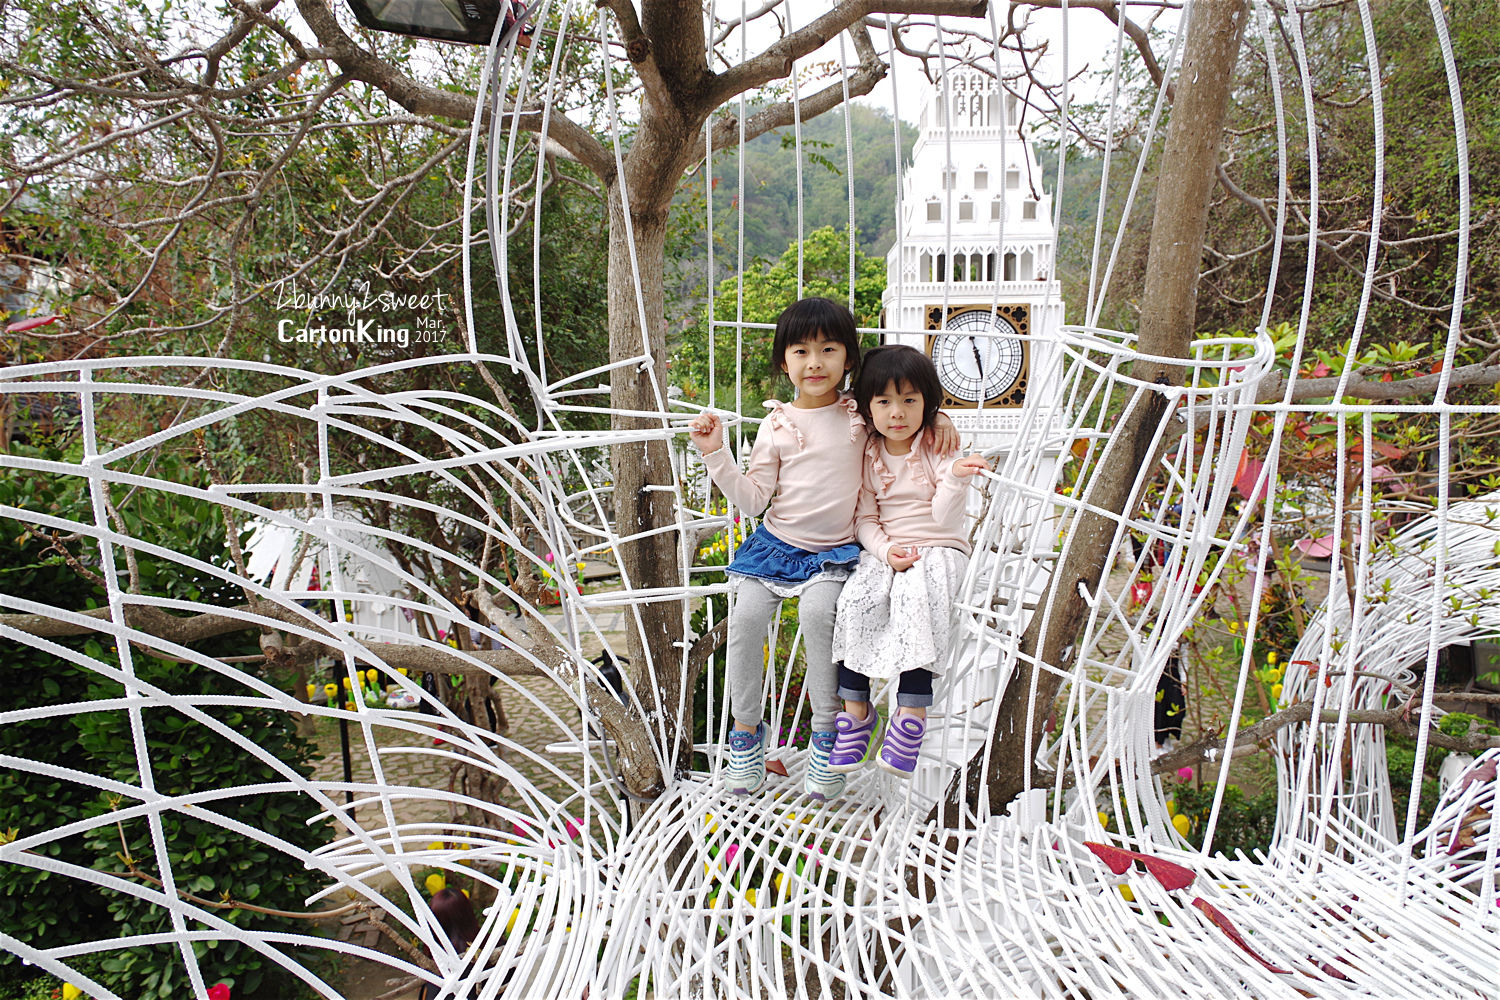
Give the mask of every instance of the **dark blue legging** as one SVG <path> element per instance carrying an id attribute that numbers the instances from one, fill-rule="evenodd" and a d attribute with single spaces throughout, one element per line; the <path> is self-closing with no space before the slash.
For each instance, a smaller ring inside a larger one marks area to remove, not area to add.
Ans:
<path id="1" fill-rule="evenodd" d="M 897 705 L 905 707 L 927 707 L 933 704 L 933 673 L 925 668 L 915 668 L 899 674 L 897 693 Z M 850 701 L 867 702 L 870 698 L 870 678 L 845 666 L 841 661 L 837 664 L 838 678 L 838 693 L 840 697 Z"/>

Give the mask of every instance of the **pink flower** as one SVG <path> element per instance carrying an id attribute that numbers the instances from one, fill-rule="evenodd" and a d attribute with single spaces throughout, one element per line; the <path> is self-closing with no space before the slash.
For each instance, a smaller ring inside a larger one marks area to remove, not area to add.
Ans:
<path id="1" fill-rule="evenodd" d="M 554 554 L 549 551 L 545 556 L 545 561 L 548 563 L 552 563 L 554 560 Z"/>
<path id="2" fill-rule="evenodd" d="M 231 1000 L 231 993 L 230 988 L 227 984 L 220 982 L 208 988 L 207 993 L 207 1000 Z"/>
<path id="3" fill-rule="evenodd" d="M 731 843 L 726 848 L 724 854 L 724 866 L 727 868 L 733 865 L 740 846 L 736 843 Z"/>
<path id="4" fill-rule="evenodd" d="M 575 840 L 579 836 L 580 830 L 579 820 L 576 818 L 565 821 L 565 827 L 570 838 Z"/>
<path id="5" fill-rule="evenodd" d="M 1194 772 L 1192 767 L 1184 767 L 1178 769 L 1177 774 L 1178 778 L 1183 781 L 1187 781 L 1192 779 Z"/>

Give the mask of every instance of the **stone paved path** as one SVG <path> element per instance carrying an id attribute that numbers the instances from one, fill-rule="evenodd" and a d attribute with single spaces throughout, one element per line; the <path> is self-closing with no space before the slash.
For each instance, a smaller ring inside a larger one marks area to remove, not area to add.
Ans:
<path id="1" fill-rule="evenodd" d="M 546 678 L 529 677 L 515 679 L 526 694 L 496 686 L 509 723 L 508 738 L 520 747 L 527 748 L 576 780 L 581 777 L 581 759 L 577 754 L 547 753 L 547 747 L 572 737 L 529 700 L 533 698 L 551 710 L 570 730 L 577 730 L 578 714 L 570 694 Z M 449 760 L 431 752 L 432 736 L 390 726 L 372 727 L 386 784 L 447 791 L 451 769 Z M 350 960 L 341 986 L 345 1000 L 372 1000 L 390 990 L 391 971 L 374 962 Z M 320 755 L 313 768 L 316 779 L 342 781 L 343 764 L 338 723 L 318 718 L 314 737 Z M 573 793 L 567 782 L 519 750 L 511 750 L 505 757 L 540 791 L 554 801 L 562 801 Z M 397 823 L 429 823 L 439 828 L 451 823 L 449 806 L 444 802 L 412 798 L 395 801 L 393 809 Z M 352 778 L 358 782 L 372 781 L 374 774 L 361 726 L 349 726 Z M 614 611 L 598 616 L 596 621 L 617 648 L 624 642 L 622 611 Z M 366 829 L 385 828 L 383 809 L 373 804 L 359 807 L 355 819 Z M 603 647 L 598 637 L 590 633 L 582 643 L 585 656 L 595 657 Z M 401 717 L 429 727 L 434 719 L 414 711 L 401 713 Z M 508 789 L 507 804 L 524 809 L 520 800 Z M 429 839 L 441 840 L 441 830 L 435 829 Z M 381 951 L 392 951 L 388 942 L 381 942 Z"/>
<path id="2" fill-rule="evenodd" d="M 572 698 L 553 681 L 535 676 L 515 679 L 530 697 L 496 685 L 509 725 L 508 739 L 543 756 L 558 768 L 576 776 L 582 775 L 580 759 L 577 754 L 547 753 L 547 746 L 565 741 L 578 726 L 578 713 Z M 450 785 L 450 760 L 430 752 L 433 738 L 389 726 L 373 727 L 386 783 L 447 791 Z M 314 778 L 337 781 L 343 779 L 343 762 L 338 725 L 334 720 L 318 719 L 315 738 L 320 754 L 314 769 Z M 512 751 L 505 757 L 541 791 L 556 801 L 573 794 L 567 783 L 524 753 Z M 450 819 L 447 803 L 412 799 L 397 802 L 394 807 L 397 822 L 447 823 Z M 374 773 L 361 727 L 350 725 L 352 777 L 357 782 L 372 781 Z M 613 645 L 623 644 L 622 612 L 613 612 L 598 619 Z M 376 805 L 360 809 L 356 815 L 362 826 L 385 825 Z M 589 634 L 582 643 L 585 656 L 596 656 L 603 646 L 597 636 Z M 431 725 L 434 719 L 413 710 L 408 713 L 416 723 Z M 559 717 L 552 720 L 529 700 L 535 698 Z"/>

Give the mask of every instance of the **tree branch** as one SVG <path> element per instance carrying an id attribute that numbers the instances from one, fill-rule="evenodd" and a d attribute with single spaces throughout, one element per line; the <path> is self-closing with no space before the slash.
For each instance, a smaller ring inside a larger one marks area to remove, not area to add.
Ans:
<path id="1" fill-rule="evenodd" d="M 1259 745 L 1285 727 L 1309 722 L 1313 716 L 1311 701 L 1293 705 L 1237 732 L 1232 741 L 1221 738 L 1207 738 L 1186 746 L 1177 747 L 1152 761 L 1151 773 L 1157 775 L 1173 772 L 1183 767 L 1216 762 L 1227 752 L 1232 756 L 1243 756 L 1257 749 Z M 1421 734 L 1420 726 L 1411 720 L 1411 705 L 1390 709 L 1351 710 L 1343 716 L 1344 723 L 1383 726 L 1387 731 L 1414 738 Z M 1434 726 L 1427 731 L 1429 745 L 1455 751 L 1473 753 L 1500 747 L 1500 736 L 1472 733 L 1461 737 L 1449 735 Z M 1340 711 L 1326 708 L 1319 716 L 1319 724 L 1337 724 L 1340 720 Z"/>
<path id="2" fill-rule="evenodd" d="M 614 14 L 619 25 L 626 55 L 640 77 L 648 101 L 659 102 L 662 107 L 671 107 L 671 97 L 656 60 L 655 47 L 643 29 L 634 7 L 632 0 L 599 0 L 599 6 L 608 9 Z"/>
<path id="3" fill-rule="evenodd" d="M 1163 81 L 1163 71 L 1156 59 L 1146 29 L 1128 18 L 1124 18 L 1124 31 L 1138 52 L 1153 83 L 1159 87 Z M 1096 9 L 1119 27 L 1122 19 L 1116 0 L 1067 0 L 1067 9 Z M 1029 6 L 1040 9 L 1060 10 L 1064 0 L 1024 0 Z M 1172 101 L 1175 88 L 1169 85 L 1167 100 Z"/>
<path id="4" fill-rule="evenodd" d="M 1383 369 L 1360 369 L 1350 375 L 1341 395 L 1348 397 L 1380 401 L 1393 401 L 1407 399 L 1431 399 L 1442 381 L 1442 373 L 1434 373 L 1407 379 L 1383 381 L 1378 376 L 1389 373 Z M 1493 355 L 1485 361 L 1453 369 L 1448 380 L 1448 388 L 1500 385 L 1500 356 Z M 1335 376 L 1297 380 L 1293 387 L 1291 401 L 1298 402 L 1331 397 L 1338 391 L 1340 378 Z M 1283 372 L 1272 372 L 1262 383 L 1257 394 L 1257 402 L 1279 401 L 1284 395 L 1288 378 Z"/>
<path id="5" fill-rule="evenodd" d="M 761 53 L 719 75 L 714 81 L 707 94 L 709 108 L 719 107 L 740 94 L 760 87 L 789 75 L 796 59 L 815 51 L 867 16 L 874 14 L 898 14 L 917 13 L 977 18 L 986 16 L 987 3 L 983 0 L 856 0 L 841 5 L 774 43 Z"/>
<path id="6" fill-rule="evenodd" d="M 421 83 L 403 74 L 390 64 L 358 46 L 341 28 L 324 0 L 297 0 L 297 8 L 318 39 L 326 55 L 349 76 L 377 87 L 392 100 L 414 114 L 469 121 L 474 115 L 474 100 L 470 96 Z M 614 158 L 593 135 L 561 114 L 555 112 L 548 121 L 548 137 L 556 141 L 581 163 L 607 183 L 614 177 Z M 523 109 L 519 127 L 532 132 L 541 129 L 541 107 Z"/>

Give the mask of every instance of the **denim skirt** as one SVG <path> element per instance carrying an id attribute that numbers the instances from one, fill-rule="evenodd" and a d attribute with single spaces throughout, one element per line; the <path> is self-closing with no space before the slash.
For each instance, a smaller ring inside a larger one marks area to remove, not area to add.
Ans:
<path id="1" fill-rule="evenodd" d="M 800 590 L 801 586 L 817 578 L 845 579 L 859 560 L 861 549 L 856 543 L 849 543 L 821 552 L 812 552 L 792 545 L 774 536 L 765 526 L 761 524 L 737 551 L 726 571 L 731 574 L 764 581 L 776 592 L 779 585 Z"/>

